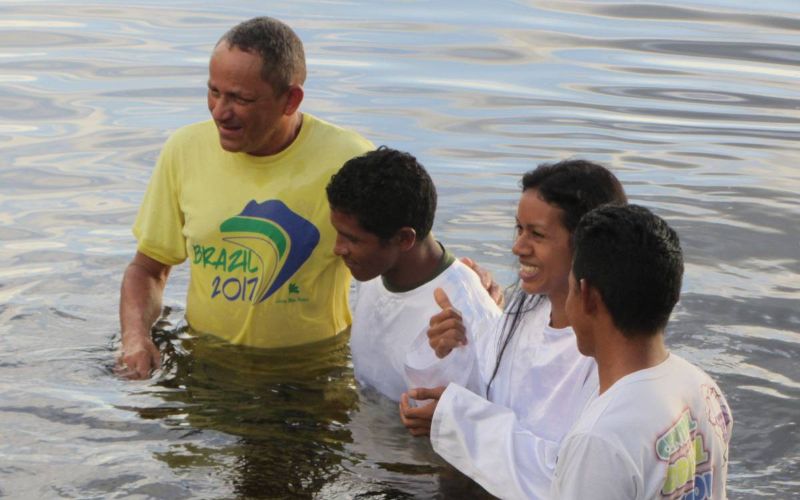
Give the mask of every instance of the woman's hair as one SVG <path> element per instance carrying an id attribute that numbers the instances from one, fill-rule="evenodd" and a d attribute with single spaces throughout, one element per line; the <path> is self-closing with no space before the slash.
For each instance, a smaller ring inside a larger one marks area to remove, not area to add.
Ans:
<path id="1" fill-rule="evenodd" d="M 561 210 L 561 223 L 570 234 L 570 243 L 574 231 L 582 216 L 598 206 L 609 204 L 622 205 L 627 204 L 627 197 L 619 180 L 605 166 L 578 158 L 551 164 L 541 164 L 535 169 L 524 174 L 521 181 L 522 193 L 533 188 L 543 200 Z M 497 360 L 486 390 L 488 396 L 490 387 L 498 372 L 504 352 L 518 329 L 524 315 L 540 306 L 544 299 L 544 295 L 530 295 L 520 288 L 519 280 L 511 287 L 509 300 L 503 315 L 503 322 L 498 341 Z"/>

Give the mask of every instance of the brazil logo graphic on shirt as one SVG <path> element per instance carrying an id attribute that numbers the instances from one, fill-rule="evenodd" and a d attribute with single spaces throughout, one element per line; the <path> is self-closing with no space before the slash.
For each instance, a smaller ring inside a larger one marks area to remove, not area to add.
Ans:
<path id="1" fill-rule="evenodd" d="M 278 200 L 269 200 L 259 204 L 254 200 L 248 203 L 241 213 L 222 222 L 219 229 L 223 234 L 223 240 L 243 249 L 240 268 L 250 272 L 254 271 L 258 274 L 237 288 L 241 291 L 232 296 L 232 288 L 223 282 L 214 285 L 216 289 L 229 300 L 244 299 L 257 303 L 263 302 L 284 285 L 306 261 L 320 240 L 319 230 L 310 222 L 289 209 L 284 203 Z M 228 269 L 230 269 L 230 259 L 228 259 Z"/>

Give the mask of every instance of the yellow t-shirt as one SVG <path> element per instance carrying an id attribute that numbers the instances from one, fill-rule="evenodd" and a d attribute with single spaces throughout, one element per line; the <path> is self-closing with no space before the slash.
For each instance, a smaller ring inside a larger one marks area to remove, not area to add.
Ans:
<path id="1" fill-rule="evenodd" d="M 186 316 L 193 329 L 222 337 L 230 342 L 260 347 L 283 347 L 313 342 L 334 336 L 351 323 L 348 301 L 350 274 L 340 258 L 332 253 L 336 235 L 330 223 L 325 187 L 344 162 L 374 148 L 371 143 L 359 135 L 305 114 L 299 135 L 287 149 L 273 156 L 259 157 L 241 153 L 230 153 L 221 148 L 216 128 L 212 120 L 183 127 L 173 134 L 163 148 L 133 228 L 141 252 L 167 265 L 177 265 L 188 259 L 191 264 Z"/>

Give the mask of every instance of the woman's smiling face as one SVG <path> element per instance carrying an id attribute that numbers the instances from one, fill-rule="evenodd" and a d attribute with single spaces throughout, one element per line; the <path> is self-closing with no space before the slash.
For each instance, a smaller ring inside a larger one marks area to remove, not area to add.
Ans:
<path id="1" fill-rule="evenodd" d="M 517 235 L 512 250 L 519 259 L 520 268 L 519 275 L 522 290 L 530 294 L 543 294 L 553 298 L 562 296 L 560 300 L 565 300 L 568 290 L 568 278 L 571 265 L 572 253 L 570 245 L 570 234 L 562 223 L 562 209 L 543 200 L 536 189 L 528 189 L 523 192 L 519 202 L 517 214 Z"/>

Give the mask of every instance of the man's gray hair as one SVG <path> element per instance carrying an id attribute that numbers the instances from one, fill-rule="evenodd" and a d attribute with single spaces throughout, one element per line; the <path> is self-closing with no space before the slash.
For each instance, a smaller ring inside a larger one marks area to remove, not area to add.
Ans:
<path id="1" fill-rule="evenodd" d="M 248 52 L 255 52 L 259 54 L 262 60 L 262 79 L 270 84 L 277 95 L 281 95 L 287 91 L 292 84 L 303 84 L 306 77 L 306 69 L 304 51 L 302 42 L 295 32 L 286 24 L 276 19 L 264 16 L 250 19 L 235 26 L 223 35 L 217 44 L 224 41 L 230 46 Z"/>

